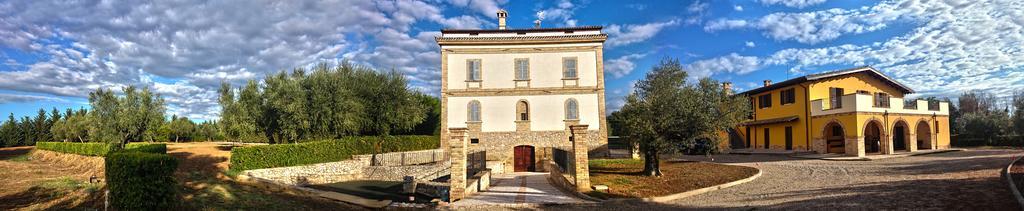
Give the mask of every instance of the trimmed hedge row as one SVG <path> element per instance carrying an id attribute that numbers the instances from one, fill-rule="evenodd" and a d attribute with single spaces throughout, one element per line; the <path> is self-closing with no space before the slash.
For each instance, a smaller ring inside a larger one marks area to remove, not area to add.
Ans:
<path id="1" fill-rule="evenodd" d="M 130 143 L 125 146 L 125 151 L 138 152 L 142 152 L 162 154 L 166 154 L 167 149 L 166 144 L 162 143 Z"/>
<path id="2" fill-rule="evenodd" d="M 362 136 L 330 140 L 307 142 L 300 143 L 238 147 L 233 148 L 231 152 L 231 170 L 238 171 L 257 169 L 292 166 L 339 161 L 349 159 L 354 155 L 380 153 L 434 149 L 439 148 L 439 136 Z"/>
<path id="3" fill-rule="evenodd" d="M 176 194 L 177 187 L 172 175 L 178 166 L 178 160 L 173 157 L 163 154 L 125 151 L 111 154 L 105 159 L 107 185 L 110 191 L 110 202 L 112 206 L 121 210 L 169 210 L 177 199 Z"/>
<path id="4" fill-rule="evenodd" d="M 100 143 L 86 143 L 64 142 L 36 142 L 36 148 L 46 150 L 58 152 L 76 154 L 90 156 L 106 156 L 109 152 L 116 151 L 118 147 L 116 144 Z"/>
<path id="5" fill-rule="evenodd" d="M 101 143 L 88 143 L 66 142 L 36 142 L 36 148 L 45 150 L 90 156 L 106 156 L 109 154 L 118 150 L 117 144 Z M 166 144 L 162 143 L 130 143 L 125 146 L 125 151 L 142 152 L 166 154 Z"/>

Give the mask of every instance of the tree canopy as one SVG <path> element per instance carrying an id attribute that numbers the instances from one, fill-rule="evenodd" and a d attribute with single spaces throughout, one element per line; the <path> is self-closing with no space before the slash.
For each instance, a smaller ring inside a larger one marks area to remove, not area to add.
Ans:
<path id="1" fill-rule="evenodd" d="M 636 83 L 634 92 L 625 97 L 626 104 L 618 111 L 612 114 L 612 119 L 620 128 L 612 129 L 617 133 L 625 135 L 629 141 L 639 144 L 645 159 L 644 174 L 651 176 L 661 176 L 658 154 L 673 152 L 696 153 L 709 153 L 717 150 L 719 139 L 719 133 L 733 127 L 745 118 L 750 112 L 749 102 L 746 97 L 732 95 L 730 91 L 725 89 L 715 80 L 708 78 L 703 78 L 694 83 L 688 83 L 688 76 L 677 59 L 665 58 L 642 79 Z"/>

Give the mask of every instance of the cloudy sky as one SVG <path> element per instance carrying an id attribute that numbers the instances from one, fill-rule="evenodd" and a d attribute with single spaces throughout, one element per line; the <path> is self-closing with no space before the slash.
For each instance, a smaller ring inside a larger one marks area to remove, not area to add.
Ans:
<path id="1" fill-rule="evenodd" d="M 604 54 L 609 109 L 617 109 L 633 83 L 663 57 L 680 58 L 693 77 L 709 77 L 734 83 L 739 92 L 758 86 L 765 79 L 780 81 L 801 75 L 868 64 L 918 90 L 918 96 L 953 96 L 965 90 L 987 90 L 1003 96 L 1024 86 L 1024 2 L 1016 0 L 895 0 L 886 1 L 832 0 L 601 1 L 576 1 L 440 0 L 394 1 L 331 0 L 317 1 L 204 1 L 182 0 L 156 1 L 63 1 L 9 0 L 0 2 L 0 112 L 31 116 L 40 108 L 87 108 L 87 93 L 98 88 L 118 89 L 126 85 L 149 86 L 168 99 L 169 112 L 199 120 L 216 119 L 220 108 L 216 104 L 216 87 L 222 80 L 236 85 L 279 71 L 316 63 L 346 60 L 383 69 L 395 69 L 405 73 L 414 88 L 436 95 L 440 88 L 439 51 L 433 40 L 441 28 L 496 28 L 495 10 L 508 9 L 510 28 L 531 27 L 534 20 L 541 19 L 544 26 L 601 25 L 609 36 Z"/>

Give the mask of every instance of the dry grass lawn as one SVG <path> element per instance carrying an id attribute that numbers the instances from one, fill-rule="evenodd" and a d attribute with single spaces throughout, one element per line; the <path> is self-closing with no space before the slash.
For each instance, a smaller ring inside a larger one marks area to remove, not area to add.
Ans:
<path id="1" fill-rule="evenodd" d="M 104 183 L 87 183 L 92 176 L 103 177 L 102 158 L 97 157 L 89 160 L 71 159 L 58 153 L 32 153 L 33 147 L 16 147 L 12 148 L 0 148 L 0 210 L 103 210 L 103 201 Z M 324 199 L 316 199 L 269 191 L 237 183 L 225 175 L 229 162 L 231 145 L 216 143 L 169 143 L 168 154 L 179 159 L 180 163 L 175 176 L 180 185 L 179 190 L 180 204 L 173 210 L 364 210 L 360 207 Z"/>
<path id="2" fill-rule="evenodd" d="M 757 173 L 757 169 L 749 167 L 718 164 L 705 162 L 679 161 L 664 161 L 659 164 L 664 176 L 658 177 L 651 177 L 642 175 L 643 165 L 643 160 L 622 159 L 601 159 L 590 161 L 591 184 L 596 185 L 606 185 L 610 188 L 609 193 L 592 192 L 590 195 L 601 198 L 637 198 L 663 196 L 731 182 L 752 176 Z"/>

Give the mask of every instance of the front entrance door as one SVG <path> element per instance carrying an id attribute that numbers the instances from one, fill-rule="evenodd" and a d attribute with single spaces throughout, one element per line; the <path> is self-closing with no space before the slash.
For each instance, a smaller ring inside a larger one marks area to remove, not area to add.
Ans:
<path id="1" fill-rule="evenodd" d="M 516 172 L 531 171 L 535 171 L 534 148 L 535 147 L 523 145 L 521 146 L 516 146 L 514 149 L 514 171 Z"/>
<path id="2" fill-rule="evenodd" d="M 787 126 L 786 128 L 785 126 L 785 149 L 788 150 L 792 150 L 793 148 L 793 138 L 792 127 Z"/>
<path id="3" fill-rule="evenodd" d="M 826 146 L 826 153 L 845 153 L 845 145 L 844 138 L 845 140 L 844 130 L 839 124 L 833 123 L 826 127 L 828 128 L 825 130 Z"/>

